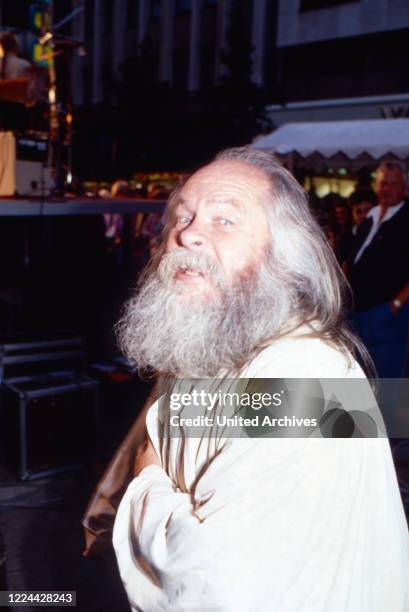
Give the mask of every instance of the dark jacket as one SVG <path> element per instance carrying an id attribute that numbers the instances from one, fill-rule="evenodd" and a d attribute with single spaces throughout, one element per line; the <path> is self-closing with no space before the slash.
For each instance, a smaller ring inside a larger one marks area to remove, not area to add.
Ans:
<path id="1" fill-rule="evenodd" d="M 402 208 L 390 219 L 381 224 L 371 242 L 362 254 L 358 261 L 354 263 L 356 255 L 367 237 L 373 222 L 371 217 L 367 218 L 358 229 L 348 261 L 348 276 L 354 295 L 356 311 L 367 309 L 382 303 L 391 301 L 409 280 L 409 202 L 405 202 Z"/>

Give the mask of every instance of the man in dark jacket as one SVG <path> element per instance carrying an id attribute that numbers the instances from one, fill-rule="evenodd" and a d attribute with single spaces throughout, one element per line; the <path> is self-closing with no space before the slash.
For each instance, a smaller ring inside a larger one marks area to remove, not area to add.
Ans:
<path id="1" fill-rule="evenodd" d="M 376 189 L 379 205 L 372 209 L 365 220 L 358 228 L 355 242 L 348 263 L 348 274 L 354 295 L 356 313 L 353 322 L 356 330 L 364 341 L 373 359 L 379 376 L 387 378 L 402 377 L 404 373 L 407 355 L 409 324 L 409 204 L 405 199 L 407 188 L 407 175 L 404 167 L 398 162 L 383 162 L 379 167 L 376 178 Z"/>

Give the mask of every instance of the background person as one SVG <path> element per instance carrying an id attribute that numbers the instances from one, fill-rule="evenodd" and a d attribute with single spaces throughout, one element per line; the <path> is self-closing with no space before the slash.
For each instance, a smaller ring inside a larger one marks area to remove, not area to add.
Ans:
<path id="1" fill-rule="evenodd" d="M 372 189 L 366 188 L 360 188 L 353 192 L 349 197 L 348 202 L 352 212 L 352 223 L 353 221 L 352 233 L 356 236 L 357 229 L 366 218 L 372 208 L 378 204 L 376 194 Z"/>
<path id="2" fill-rule="evenodd" d="M 382 163 L 378 169 L 376 177 L 376 191 L 379 204 L 370 210 L 367 217 L 357 229 L 355 241 L 348 262 L 348 275 L 353 291 L 356 312 L 353 321 L 353 325 L 369 350 L 380 377 L 389 378 L 403 377 L 407 356 L 409 320 L 409 205 L 406 199 L 407 189 L 407 174 L 403 165 L 396 161 Z"/>
<path id="3" fill-rule="evenodd" d="M 32 65 L 26 60 L 18 56 L 18 45 L 16 37 L 11 33 L 6 32 L 1 36 L 0 41 L 1 50 L 0 57 L 0 76 L 1 80 L 16 79 L 27 75 Z"/>

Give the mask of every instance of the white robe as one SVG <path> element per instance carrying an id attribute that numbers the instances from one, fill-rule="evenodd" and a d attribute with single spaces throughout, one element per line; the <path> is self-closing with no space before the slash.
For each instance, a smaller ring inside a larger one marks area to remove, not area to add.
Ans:
<path id="1" fill-rule="evenodd" d="M 118 510 L 113 539 L 120 572 L 132 609 L 147 612 L 197 611 L 244 612 L 407 612 L 409 608 L 409 541 L 407 527 L 387 439 L 315 439 L 233 439 L 197 480 L 197 475 L 205 460 L 206 450 L 195 437 L 184 440 L 184 477 L 188 493 L 180 491 L 174 480 L 180 440 L 174 443 L 169 472 L 158 466 L 147 466 L 130 484 Z M 349 364 L 340 353 L 319 340 L 293 336 L 276 342 L 258 355 L 241 376 L 251 378 L 363 378 L 364 374 L 357 363 Z M 150 437 L 159 455 L 157 402 L 148 412 L 147 425 Z"/>

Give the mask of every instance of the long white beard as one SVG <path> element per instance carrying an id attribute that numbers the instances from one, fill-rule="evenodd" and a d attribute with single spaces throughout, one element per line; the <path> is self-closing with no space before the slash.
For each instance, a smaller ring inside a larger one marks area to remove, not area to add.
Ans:
<path id="1" fill-rule="evenodd" d="M 265 261 L 260 262 L 258 269 L 248 268 L 237 276 L 233 285 L 228 285 L 220 265 L 202 254 L 193 254 L 186 249 L 181 248 L 163 256 L 157 270 L 149 275 L 135 296 L 126 304 L 124 314 L 117 327 L 119 343 L 130 363 L 139 370 L 151 370 L 174 377 L 213 377 L 223 372 L 236 372 L 250 360 L 256 348 L 276 333 L 288 314 L 283 301 L 277 300 L 277 288 Z M 211 284 L 208 292 L 199 293 L 194 291 L 189 295 L 189 284 L 175 280 L 175 273 L 183 265 L 202 271 Z"/>

